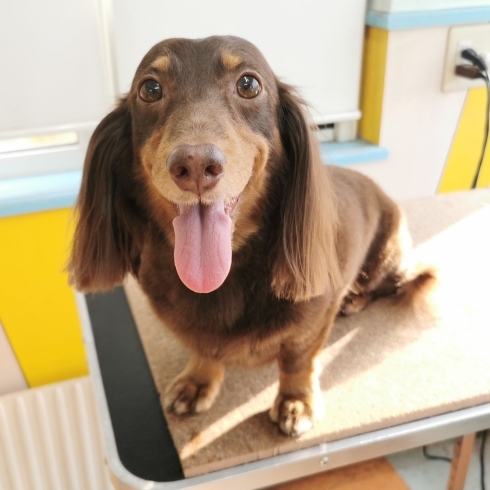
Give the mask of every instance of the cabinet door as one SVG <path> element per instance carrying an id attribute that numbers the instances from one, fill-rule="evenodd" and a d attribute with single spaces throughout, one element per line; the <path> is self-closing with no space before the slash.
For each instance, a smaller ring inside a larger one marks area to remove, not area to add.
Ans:
<path id="1" fill-rule="evenodd" d="M 214 35 L 235 35 L 253 42 L 263 53 L 278 76 L 298 87 L 311 107 L 311 112 L 317 123 L 330 122 L 359 118 L 359 93 L 365 10 L 365 0 L 341 0 L 333 1 L 305 0 L 299 3 L 295 0 L 265 1 L 252 3 L 234 2 L 227 0 L 182 0 L 178 2 L 155 0 L 119 0 L 113 3 L 116 60 L 121 92 L 127 91 L 137 66 L 143 56 L 152 45 L 164 39 L 175 37 L 199 38 Z"/>

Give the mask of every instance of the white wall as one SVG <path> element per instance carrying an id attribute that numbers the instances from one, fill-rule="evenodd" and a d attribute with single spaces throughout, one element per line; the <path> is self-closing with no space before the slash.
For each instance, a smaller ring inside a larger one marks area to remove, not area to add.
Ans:
<path id="1" fill-rule="evenodd" d="M 389 149 L 389 159 L 379 162 L 356 165 L 355 169 L 366 174 L 378 182 L 387 193 L 397 200 L 402 200 L 434 195 L 437 190 L 464 103 L 467 91 L 442 92 L 441 87 L 447 36 L 449 27 L 434 27 L 422 29 L 391 31 L 388 44 L 380 138 L 380 145 Z"/>

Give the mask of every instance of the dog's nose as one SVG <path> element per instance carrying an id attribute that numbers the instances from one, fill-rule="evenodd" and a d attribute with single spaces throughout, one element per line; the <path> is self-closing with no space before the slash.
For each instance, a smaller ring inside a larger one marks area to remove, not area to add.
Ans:
<path id="1" fill-rule="evenodd" d="M 226 162 L 226 157 L 222 150 L 212 144 L 203 144 L 195 145 L 185 144 L 177 147 L 170 153 L 167 159 L 167 167 L 173 180 L 180 189 L 200 194 L 213 188 L 224 174 L 224 170 Z"/>

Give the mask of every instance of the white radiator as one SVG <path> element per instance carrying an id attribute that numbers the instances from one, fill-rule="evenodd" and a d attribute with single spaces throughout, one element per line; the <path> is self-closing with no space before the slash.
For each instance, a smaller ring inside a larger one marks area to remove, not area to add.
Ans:
<path id="1" fill-rule="evenodd" d="M 103 445 L 90 380 L 86 377 L 28 390 L 0 397 L 0 490 L 108 490 L 112 488 L 104 461 Z"/>

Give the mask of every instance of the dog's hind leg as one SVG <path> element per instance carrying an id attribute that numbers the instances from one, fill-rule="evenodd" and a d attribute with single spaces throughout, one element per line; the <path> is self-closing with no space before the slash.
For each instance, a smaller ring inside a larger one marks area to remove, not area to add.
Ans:
<path id="1" fill-rule="evenodd" d="M 381 214 L 380 221 L 384 226 L 379 225 L 377 233 L 374 238 L 357 278 L 344 298 L 338 314 L 346 316 L 361 311 L 371 302 L 381 297 L 392 296 L 397 294 L 401 287 L 413 277 L 413 267 L 412 242 L 403 213 L 395 206 Z"/>
<path id="2" fill-rule="evenodd" d="M 220 389 L 224 376 L 224 370 L 223 365 L 209 358 L 203 358 L 195 354 L 193 354 L 186 367 L 182 373 L 175 379 L 166 391 L 164 402 L 165 408 L 179 415 L 198 413 L 208 410 L 212 405 Z"/>
<path id="3" fill-rule="evenodd" d="M 344 297 L 341 307 L 338 313 L 343 316 L 348 316 L 358 312 L 362 310 L 371 302 L 372 298 L 371 293 L 367 292 L 353 293 L 351 292 Z"/>

